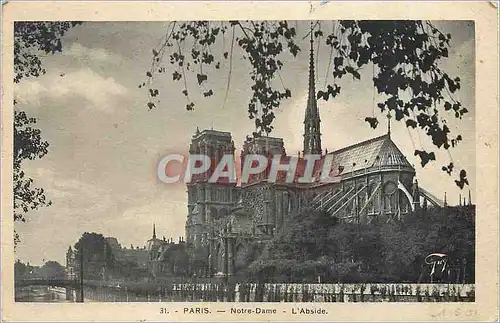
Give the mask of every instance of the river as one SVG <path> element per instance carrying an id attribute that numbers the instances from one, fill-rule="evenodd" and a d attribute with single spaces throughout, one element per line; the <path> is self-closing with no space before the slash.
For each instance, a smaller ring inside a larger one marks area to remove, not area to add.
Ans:
<path id="1" fill-rule="evenodd" d="M 56 303 L 69 303 L 74 301 L 67 300 L 65 288 L 44 286 L 27 286 L 29 287 L 16 288 L 15 295 L 15 302 L 33 302 Z"/>

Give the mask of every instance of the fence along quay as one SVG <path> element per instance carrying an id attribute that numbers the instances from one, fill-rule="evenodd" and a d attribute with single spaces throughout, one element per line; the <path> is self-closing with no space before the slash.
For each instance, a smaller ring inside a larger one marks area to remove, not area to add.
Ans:
<path id="1" fill-rule="evenodd" d="M 208 302 L 458 302 L 475 302 L 475 284 L 406 284 L 402 283 L 394 284 L 309 284 L 275 283 L 258 284 L 254 283 L 232 284 L 187 283 L 185 284 L 174 284 L 166 286 L 158 286 L 154 289 L 134 289 L 125 287 L 88 285 L 84 287 L 85 300 L 104 302 L 183 302 L 190 301 L 197 302 L 201 301 Z"/>

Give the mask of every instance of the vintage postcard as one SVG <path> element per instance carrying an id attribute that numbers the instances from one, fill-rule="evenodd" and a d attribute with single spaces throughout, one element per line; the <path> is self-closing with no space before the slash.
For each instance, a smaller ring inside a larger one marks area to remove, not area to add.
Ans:
<path id="1" fill-rule="evenodd" d="M 10 2 L 3 5 L 2 48 L 2 321 L 21 321 L 498 321 L 498 71 L 497 8 L 490 2 L 98 2 Z"/>

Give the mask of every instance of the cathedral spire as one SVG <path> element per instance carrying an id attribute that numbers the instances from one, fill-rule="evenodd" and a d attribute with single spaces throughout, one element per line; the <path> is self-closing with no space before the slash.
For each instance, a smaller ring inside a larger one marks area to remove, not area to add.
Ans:
<path id="1" fill-rule="evenodd" d="M 320 121 L 319 113 L 317 105 L 315 86 L 315 76 L 313 40 L 314 27 L 311 21 L 310 42 L 310 50 L 309 73 L 308 94 L 308 98 L 305 115 L 304 123 L 305 127 L 304 136 L 304 154 L 322 154 L 321 144 Z"/>
<path id="2" fill-rule="evenodd" d="M 389 138 L 391 134 L 391 119 L 392 117 L 389 109 L 387 116 L 386 115 L 388 122 L 387 136 L 388 134 Z"/>
<path id="3" fill-rule="evenodd" d="M 156 239 L 155 222 L 154 224 L 153 222 L 153 234 L 152 239 Z"/>

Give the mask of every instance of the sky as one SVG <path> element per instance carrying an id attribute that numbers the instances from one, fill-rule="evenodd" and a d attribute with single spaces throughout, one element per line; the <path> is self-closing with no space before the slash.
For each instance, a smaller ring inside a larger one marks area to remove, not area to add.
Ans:
<path id="1" fill-rule="evenodd" d="M 162 183 L 156 177 L 157 162 L 167 153 L 188 153 L 190 140 L 197 127 L 231 132 L 238 153 L 246 137 L 255 130 L 253 121 L 248 119 L 247 106 L 250 96 L 249 63 L 234 54 L 228 96 L 224 101 L 230 65 L 226 61 L 220 70 L 210 73 L 215 96 L 202 99 L 202 92 L 195 83 L 195 75 L 188 76 L 188 86 L 196 105 L 194 111 L 186 111 L 182 83 L 174 83 L 169 75 L 155 78 L 155 84 L 160 90 L 158 107 L 149 111 L 146 105 L 149 100 L 145 90 L 138 88 L 151 64 L 152 51 L 164 36 L 168 22 L 86 22 L 70 31 L 63 37 L 63 52 L 41 58 L 48 73 L 37 78 L 23 80 L 15 87 L 15 96 L 19 104 L 31 117 L 35 117 L 44 139 L 49 142 L 49 153 L 41 159 L 24 163 L 25 170 L 46 193 L 53 205 L 27 213 L 27 222 L 14 224 L 22 239 L 16 250 L 16 258 L 37 265 L 51 259 L 64 264 L 65 252 L 85 232 L 96 232 L 115 237 L 124 246 L 143 246 L 151 236 L 154 222 L 158 236 L 177 239 L 183 235 L 187 212 L 187 197 L 185 184 L 170 185 Z M 449 204 L 457 204 L 459 195 L 466 196 L 470 188 L 473 201 L 475 197 L 475 169 L 474 26 L 472 22 L 443 21 L 434 23 L 439 29 L 452 35 L 450 56 L 439 65 L 451 75 L 461 77 L 462 85 L 456 97 L 469 111 L 462 120 L 447 119 L 450 130 L 464 138 L 458 147 L 445 151 L 438 151 L 423 132 L 408 129 L 402 122 L 391 122 L 392 139 L 416 169 L 418 184 L 442 199 L 446 191 Z M 345 78 L 338 83 L 343 93 L 333 100 L 318 102 L 321 119 L 322 146 L 330 151 L 387 133 L 387 121 L 375 105 L 379 102 L 371 81 L 373 70 L 370 64 L 361 71 L 361 81 Z M 288 55 L 281 75 L 285 86 L 291 89 L 292 97 L 284 101 L 277 110 L 272 136 L 283 137 L 287 153 L 292 154 L 302 150 L 303 121 L 307 98 L 308 67 L 308 39 L 301 38 L 308 32 L 309 22 L 296 22 L 299 47 L 304 48 L 294 60 Z M 318 90 L 333 77 L 327 75 L 329 50 L 322 45 L 317 53 L 316 86 Z M 470 186 L 461 191 L 450 177 L 440 169 L 452 160 L 457 168 L 467 170 Z M 438 159 L 421 169 L 419 159 L 413 155 L 416 148 L 435 152 Z M 223 43 L 217 42 L 213 50 L 214 57 L 229 49 L 230 41 L 228 37 Z M 373 130 L 363 118 L 374 115 L 380 119 L 379 127 Z M 333 22 L 325 22 L 322 28 L 329 31 Z"/>

